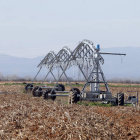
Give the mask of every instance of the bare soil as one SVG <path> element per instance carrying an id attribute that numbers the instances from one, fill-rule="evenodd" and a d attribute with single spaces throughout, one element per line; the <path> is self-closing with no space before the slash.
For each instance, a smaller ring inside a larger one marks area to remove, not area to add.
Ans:
<path id="1" fill-rule="evenodd" d="M 8 92 L 4 94 L 0 94 L 0 139 L 3 140 L 8 140 L 6 139 L 13 140 L 15 139 L 20 140 L 37 140 L 44 139 L 42 140 L 51 139 L 65 139 L 78 140 L 76 139 L 87 140 L 93 139 L 100 140 L 117 140 L 126 139 L 131 140 L 140 139 L 140 107 L 125 107 L 123 106 L 107 107 L 87 106 L 74 104 L 72 105 L 68 105 L 62 102 L 61 97 L 54 102 L 50 100 L 44 100 L 41 96 L 40 98 L 36 97 L 32 97 L 31 93 L 23 93 L 24 89 L 24 86 L 16 85 L 0 85 L 0 91 L 4 91 Z M 126 91 L 136 91 L 136 90 L 140 92 L 140 88 L 111 87 L 111 92 L 112 90 L 113 95 L 119 92 L 124 92 L 126 97 L 130 94 Z M 70 87 L 66 87 L 66 91 L 70 89 Z M 79 86 L 80 90 L 83 88 Z M 67 98 L 64 99 L 67 100 Z"/>

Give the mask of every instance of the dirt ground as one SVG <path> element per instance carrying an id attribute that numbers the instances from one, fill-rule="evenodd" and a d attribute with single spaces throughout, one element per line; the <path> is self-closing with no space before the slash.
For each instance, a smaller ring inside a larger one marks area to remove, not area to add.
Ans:
<path id="1" fill-rule="evenodd" d="M 31 93 L 24 93 L 24 86 L 18 85 L 0 85 L 0 91 L 7 92 L 7 93 L 0 94 L 0 140 L 38 140 L 43 139 L 41 140 L 52 139 L 63 139 L 78 140 L 76 139 L 87 140 L 93 139 L 98 140 L 118 140 L 125 139 L 131 140 L 140 139 L 140 107 L 126 107 L 122 106 L 108 107 L 86 106 L 77 104 L 71 105 L 62 102 L 63 98 L 60 98 L 55 101 L 45 100 L 41 97 L 40 98 L 31 96 Z M 111 87 L 111 92 L 112 90 L 113 95 L 119 92 L 124 92 L 126 97 L 130 94 L 126 91 L 136 91 L 136 90 L 140 92 L 140 88 L 136 88 L 132 87 L 133 88 L 123 87 Z M 70 89 L 70 87 L 66 87 L 66 91 Z M 65 102 L 68 100 L 65 98 Z"/>

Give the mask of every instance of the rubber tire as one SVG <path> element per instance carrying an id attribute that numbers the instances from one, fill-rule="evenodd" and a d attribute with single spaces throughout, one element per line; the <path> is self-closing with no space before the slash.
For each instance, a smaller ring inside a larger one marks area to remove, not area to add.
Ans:
<path id="1" fill-rule="evenodd" d="M 32 91 L 33 87 L 33 85 L 31 84 L 27 84 L 25 87 L 25 91 Z M 28 90 L 28 87 L 32 87 L 30 88 Z"/>
<path id="2" fill-rule="evenodd" d="M 42 92 L 36 92 L 36 89 L 37 91 L 39 87 L 39 91 L 43 91 L 41 90 L 43 89 L 38 86 L 37 86 L 35 87 L 34 87 L 32 91 L 32 95 L 35 97 L 41 97 L 42 96 Z"/>
<path id="3" fill-rule="evenodd" d="M 56 98 L 56 96 L 51 96 L 51 99 L 52 100 L 54 101 Z M 53 94 L 53 95 L 57 93 L 54 91 L 52 91 L 51 95 Z"/>
<path id="4" fill-rule="evenodd" d="M 78 94 L 80 94 L 80 90 L 77 88 L 73 88 L 74 89 L 74 93 L 72 90 L 73 89 L 71 89 L 69 93 L 69 97 L 68 100 L 69 104 L 73 104 L 78 102 L 79 100 L 80 102 L 80 97 L 77 97 Z"/>
<path id="5" fill-rule="evenodd" d="M 123 106 L 124 104 L 124 93 L 120 92 L 118 93 L 117 94 L 117 104 Z"/>
<path id="6" fill-rule="evenodd" d="M 79 94 L 79 96 L 81 92 L 80 91 L 78 88 L 74 88 L 73 88 L 75 92 L 76 90 L 76 94 Z M 76 97 L 78 98 L 75 100 L 80 101 L 80 97 Z M 73 89 L 69 90 L 72 91 L 72 90 Z"/>
<path id="7" fill-rule="evenodd" d="M 47 89 L 45 92 L 44 91 L 42 95 L 45 100 L 48 100 L 49 98 L 48 93 L 50 93 L 49 89 L 48 91 Z"/>
<path id="8" fill-rule="evenodd" d="M 129 96 L 128 99 L 130 101 L 132 97 L 133 96 Z"/>
<path id="9" fill-rule="evenodd" d="M 136 96 L 132 96 L 132 98 L 136 98 Z"/>
<path id="10" fill-rule="evenodd" d="M 59 87 L 61 88 L 56 90 L 58 91 L 65 91 L 65 88 L 63 84 L 59 84 L 55 87 Z"/>
<path id="11" fill-rule="evenodd" d="M 80 90 L 77 88 L 73 88 L 75 91 L 76 89 L 77 94 L 80 94 Z M 71 92 L 72 90 L 72 89 L 70 90 Z"/>

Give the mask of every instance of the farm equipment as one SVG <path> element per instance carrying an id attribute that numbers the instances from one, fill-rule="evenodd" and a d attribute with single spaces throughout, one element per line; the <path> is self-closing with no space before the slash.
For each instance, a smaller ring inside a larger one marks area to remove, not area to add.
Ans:
<path id="1" fill-rule="evenodd" d="M 123 105 L 124 103 L 124 93 L 117 93 L 117 97 L 112 97 L 112 95 L 109 88 L 106 80 L 100 65 L 101 64 L 99 63 L 104 64 L 104 60 L 101 54 L 118 55 L 125 55 L 127 54 L 113 53 L 108 53 L 100 52 L 100 47 L 98 44 L 96 48 L 91 41 L 85 40 L 80 43 L 67 59 L 64 60 L 59 66 L 62 68 L 62 64 L 64 68 L 65 69 L 62 69 L 63 72 L 59 78 L 58 81 L 64 73 L 67 78 L 65 72 L 67 69 L 67 67 L 74 65 L 78 66 L 81 72 L 85 78 L 86 79 L 86 83 L 84 86 L 83 90 L 80 92 L 80 90 L 76 88 L 71 90 L 68 95 L 64 95 L 66 96 L 69 96 L 69 103 L 78 103 L 76 102 L 81 100 L 98 101 L 106 101 L 115 104 Z M 82 69 L 85 66 L 83 65 L 88 65 L 88 67 L 92 67 L 92 69 L 88 77 L 85 74 Z M 101 91 L 100 89 L 100 85 L 101 83 L 105 85 L 106 91 Z M 85 90 L 88 85 L 90 85 L 90 91 L 87 91 Z M 55 96 L 57 95 L 51 94 L 50 96 Z M 47 97 L 48 98 L 48 94 L 44 97 Z M 53 92 L 53 88 L 51 92 L 52 93 Z"/>
<path id="2" fill-rule="evenodd" d="M 43 84 L 50 73 L 51 73 L 55 80 L 56 80 L 56 79 L 52 71 L 53 70 L 50 70 L 45 77 L 43 81 L 40 86 L 37 86 L 33 88 L 32 92 L 33 96 L 37 97 L 41 97 L 43 93 L 45 90 L 45 89 L 49 90 L 52 88 L 50 87 L 43 86 Z M 38 67 L 42 67 L 45 66 L 49 68 L 49 64 L 53 62 L 51 61 L 54 61 L 56 57 L 56 54 L 52 51 L 49 53 L 48 53 L 46 57 L 42 60 L 38 66 Z M 56 90 L 61 91 L 61 90 L 65 90 L 65 88 L 62 84 L 58 84 L 56 88 Z"/>
<path id="3" fill-rule="evenodd" d="M 104 64 L 104 60 L 102 56 L 101 56 L 102 54 L 115 55 L 125 55 L 127 54 L 114 53 L 110 53 L 100 52 L 100 47 L 98 44 L 96 48 L 91 41 L 85 40 L 79 44 L 73 52 L 70 61 L 74 64 L 78 65 L 78 66 L 86 80 L 86 84 L 84 85 L 83 89 L 80 93 L 80 94 L 71 91 L 69 95 L 69 102 L 71 103 L 75 103 L 80 100 L 97 101 L 106 101 L 115 104 L 123 105 L 124 103 L 124 93 L 117 93 L 117 97 L 112 97 L 112 95 L 111 93 L 108 85 L 103 72 L 101 68 L 100 64 Z M 88 64 L 88 67 L 92 67 L 92 69 L 88 77 L 87 78 L 82 70 L 82 68 L 84 64 Z M 101 91 L 100 89 L 100 85 L 101 83 L 105 85 L 106 90 L 105 91 Z M 86 89 L 89 84 L 90 86 L 90 91 L 86 91 Z"/>
<path id="4" fill-rule="evenodd" d="M 48 65 L 46 64 L 51 63 L 49 62 L 53 60 L 51 59 L 54 59 L 56 55 L 54 55 L 56 54 L 52 51 L 48 53 L 45 57 L 39 64 L 37 67 L 41 67 L 40 68 L 33 80 L 32 83 L 26 85 L 25 87 L 25 91 L 32 91 L 34 87 L 33 84 L 36 78 L 40 72 L 43 66 L 44 65 Z M 52 75 L 54 76 L 53 73 Z M 51 73 L 52 73 L 52 72 L 51 71 Z M 37 94 L 37 96 L 38 96 L 38 95 Z"/>
<path id="5" fill-rule="evenodd" d="M 133 97 L 131 94 L 127 97 L 129 98 L 125 98 L 125 102 L 123 103 L 128 104 L 133 104 L 131 105 L 136 106 L 136 103 L 138 106 L 138 91 L 126 91 L 130 93 L 134 93 L 134 92 L 137 93 L 137 98 L 134 94 Z"/>
<path id="6" fill-rule="evenodd" d="M 62 75 L 59 78 L 58 76 L 58 80 L 56 80 L 56 79 L 53 73 L 52 72 L 53 69 L 57 68 L 61 68 L 61 69 L 64 73 L 64 74 L 68 81 L 73 91 L 74 91 L 74 89 L 71 84 L 65 72 L 64 72 L 62 63 L 66 60 L 68 59 L 71 54 L 71 52 L 69 48 L 65 47 L 63 47 L 53 59 L 49 61 L 49 63 L 44 62 L 47 60 L 42 61 L 39 65 L 40 66 L 44 66 L 48 67 L 49 71 L 46 76 L 44 80 L 41 85 L 33 88 L 32 93 L 35 96 L 43 96 L 44 99 L 48 99 L 49 97 L 53 100 L 55 100 L 56 96 L 65 96 L 65 94 L 59 94 L 62 93 L 69 93 L 69 91 L 65 91 L 65 89 L 64 85 L 60 84 L 58 84 L 58 82 L 60 79 Z M 47 77 L 50 72 L 51 72 L 55 80 L 56 81 L 57 81 L 56 83 L 54 87 L 46 87 L 42 86 L 43 83 Z M 60 93 L 58 94 L 55 93 Z M 80 91 L 79 92 L 80 94 Z"/>
<path id="7" fill-rule="evenodd" d="M 56 96 L 69 96 L 69 103 L 76 103 L 79 101 L 85 100 L 92 101 L 105 101 L 113 103 L 113 104 L 124 105 L 124 93 L 119 92 L 116 97 L 113 97 L 111 93 L 103 72 L 101 68 L 101 63 L 102 65 L 104 64 L 104 60 L 102 56 L 103 55 L 127 55 L 125 54 L 100 52 L 100 46 L 98 45 L 95 47 L 91 41 L 87 40 L 83 40 L 75 49 L 72 53 L 69 48 L 65 47 L 64 47 L 59 51 L 57 55 L 51 52 L 43 59 L 39 65 L 40 69 L 44 66 L 46 66 L 49 70 L 44 80 L 40 86 L 36 87 L 33 88 L 32 92 L 34 96 L 43 96 L 44 99 L 48 99 L 50 98 L 54 100 L 55 100 Z M 77 88 L 73 88 L 66 74 L 66 70 L 72 66 L 77 66 L 84 77 L 86 81 L 82 91 L 81 91 Z M 49 73 L 51 73 L 56 81 L 57 81 L 56 84 L 52 87 L 46 87 L 42 86 L 43 83 L 47 77 Z M 63 74 L 64 74 L 69 83 L 70 87 L 71 85 L 71 90 L 69 91 L 65 91 L 65 89 L 64 85 L 58 83 Z M 52 70 L 56 68 L 61 68 L 62 72 L 60 76 L 59 75 L 57 80 L 56 79 L 54 75 L 53 76 Z M 87 76 L 84 72 L 83 69 L 85 65 L 92 70 L 90 72 Z M 100 84 L 104 84 L 106 90 L 104 91 L 100 90 Z M 90 86 L 90 91 L 86 91 L 87 86 Z M 61 93 L 69 93 L 67 94 L 59 94 Z M 55 93 L 60 93 L 58 94 Z"/>
<path id="8" fill-rule="evenodd" d="M 63 71 L 58 80 L 56 84 L 52 89 L 51 92 L 49 90 L 48 92 L 43 94 L 44 98 L 48 99 L 49 97 L 64 96 L 69 96 L 69 103 L 76 103 L 79 101 L 85 100 L 92 101 L 107 101 L 108 103 L 110 102 L 114 104 L 123 105 L 124 103 L 124 93 L 117 93 L 117 96 L 113 98 L 102 70 L 100 64 L 104 64 L 104 60 L 101 54 L 114 55 L 125 55 L 127 54 L 114 53 L 110 53 L 100 52 L 100 47 L 98 44 L 96 48 L 91 41 L 85 40 L 81 42 L 71 54 L 67 57 L 61 61 L 62 60 L 58 57 L 59 58 L 58 60 L 57 58 L 55 63 L 51 63 L 52 67 L 55 65 L 55 67 L 57 66 L 61 67 L 62 71 Z M 82 91 L 80 92 L 81 91 L 77 88 L 73 88 L 71 84 L 69 83 L 70 84 L 72 88 L 69 94 L 62 95 L 60 94 L 55 94 L 55 93 L 54 89 L 62 75 L 64 74 L 68 80 L 67 76 L 65 72 L 67 69 L 67 68 L 72 66 L 73 65 L 79 66 L 78 67 L 86 80 L 86 84 L 84 86 Z M 89 75 L 87 77 L 85 74 L 82 69 L 83 69 L 84 65 L 86 65 L 89 67 L 87 68 L 92 67 L 92 69 Z M 101 83 L 105 85 L 106 90 L 104 91 L 100 90 L 100 85 Z M 90 92 L 85 90 L 89 84 L 90 88 Z M 66 52 L 63 53 L 66 54 Z M 62 67 L 63 65 L 63 69 Z"/>
<path id="9" fill-rule="evenodd" d="M 55 53 L 51 51 L 40 63 L 38 66 L 39 67 L 43 67 L 44 66 L 48 68 L 49 70 L 49 72 L 48 72 L 40 86 L 37 86 L 33 88 L 32 92 L 33 96 L 37 97 L 41 97 L 44 92 L 52 90 L 51 89 L 51 87 L 49 87 L 43 86 L 43 84 L 50 73 L 51 73 L 53 77 L 55 80 L 56 81 L 55 75 L 53 73 L 53 67 L 54 66 L 50 67 L 50 64 L 54 62 L 56 58 L 56 54 Z M 57 84 L 56 88 L 55 89 L 55 90 L 60 91 L 64 91 L 65 89 L 64 85 L 60 84 Z"/>

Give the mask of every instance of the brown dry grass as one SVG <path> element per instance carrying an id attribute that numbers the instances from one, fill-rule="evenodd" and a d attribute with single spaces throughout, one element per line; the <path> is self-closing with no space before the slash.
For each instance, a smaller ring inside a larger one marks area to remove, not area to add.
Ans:
<path id="1" fill-rule="evenodd" d="M 24 140 L 51 139 L 82 139 L 80 140 L 87 139 L 98 139 L 107 140 L 114 139 L 112 140 L 119 139 L 117 140 L 124 139 L 132 140 L 136 139 L 140 139 L 140 109 L 132 107 L 97 107 L 93 106 L 73 105 L 67 105 L 60 102 L 58 100 L 54 102 L 50 101 L 43 100 L 42 98 L 37 98 L 33 97 L 29 94 L 21 93 L 25 88 L 22 86 L 15 86 L 0 86 L 0 91 L 5 90 L 10 94 L 0 94 L 0 138 L 5 140 L 10 139 Z M 132 90 L 140 90 L 139 88 L 132 88 L 110 87 L 113 94 L 120 92 L 125 92 L 125 95 L 129 95 L 125 91 Z M 70 89 L 68 87 L 66 90 Z"/>

